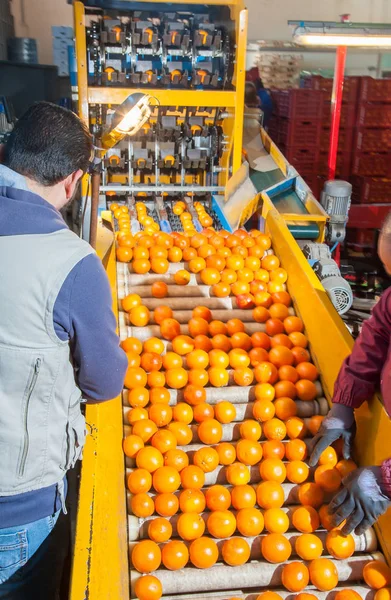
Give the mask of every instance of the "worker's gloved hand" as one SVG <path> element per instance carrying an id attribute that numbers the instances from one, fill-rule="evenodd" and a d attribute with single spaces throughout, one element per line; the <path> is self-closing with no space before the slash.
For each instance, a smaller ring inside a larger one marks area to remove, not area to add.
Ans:
<path id="1" fill-rule="evenodd" d="M 339 526 L 346 518 L 346 523 L 340 531 L 345 535 L 350 534 L 353 530 L 357 535 L 361 534 L 373 524 L 391 505 L 391 500 L 382 489 L 382 478 L 381 467 L 363 467 L 352 472 L 343 479 L 343 489 L 337 493 L 329 505 L 329 514 L 333 515 L 332 522 L 335 527 Z"/>
<path id="2" fill-rule="evenodd" d="M 354 410 L 350 407 L 339 404 L 333 404 L 331 409 L 326 417 L 323 421 L 319 430 L 311 442 L 310 449 L 311 454 L 309 461 L 310 466 L 314 466 L 318 463 L 321 453 L 329 446 L 340 438 L 343 440 L 343 457 L 348 460 L 351 455 L 351 447 L 356 431 L 356 425 L 354 417 Z"/>

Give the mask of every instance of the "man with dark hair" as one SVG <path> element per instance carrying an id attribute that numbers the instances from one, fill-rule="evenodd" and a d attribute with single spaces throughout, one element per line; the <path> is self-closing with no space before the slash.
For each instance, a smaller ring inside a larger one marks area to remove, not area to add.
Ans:
<path id="1" fill-rule="evenodd" d="M 101 262 L 90 246 L 68 229 L 59 212 L 73 197 L 82 176 L 88 168 L 92 150 L 92 140 L 88 129 L 74 113 L 56 105 L 40 102 L 30 108 L 16 124 L 5 149 L 4 162 L 0 167 L 0 492 L 0 598 L 22 599 L 37 598 L 57 598 L 55 588 L 59 575 L 55 561 L 49 576 L 46 572 L 37 580 L 40 553 L 46 548 L 45 563 L 51 534 L 62 509 L 65 513 L 66 473 L 80 458 L 85 439 L 85 421 L 80 409 L 80 401 L 99 402 L 114 398 L 121 392 L 127 365 L 126 355 L 119 346 L 109 284 Z"/>
<path id="2" fill-rule="evenodd" d="M 361 332 L 355 343 L 352 353 L 345 359 L 335 383 L 331 410 L 323 421 L 319 431 L 312 441 L 312 452 L 309 465 L 314 466 L 318 463 L 321 453 L 329 446 L 339 439 L 343 441 L 343 455 L 345 459 L 350 459 L 356 428 L 354 410 L 372 398 L 377 388 L 381 389 L 385 409 L 391 418 L 391 286 L 383 294 L 373 309 L 370 319 L 364 322 Z M 364 467 L 354 471 L 344 478 L 342 490 L 336 494 L 329 507 L 329 511 L 333 516 L 333 526 L 339 526 L 346 518 L 346 523 L 342 528 L 342 534 L 348 534 L 354 530 L 359 536 L 379 518 L 391 505 L 391 458 L 387 458 L 380 466 Z M 378 253 L 387 273 L 391 275 L 391 211 L 384 224 L 379 238 Z"/>
<path id="3" fill-rule="evenodd" d="M 273 109 L 273 102 L 270 93 L 266 90 L 260 77 L 259 72 L 257 67 L 254 67 L 246 72 L 246 81 L 253 83 L 260 101 L 260 106 L 262 110 L 263 114 L 263 126 L 267 128 L 268 123 L 272 115 Z"/>

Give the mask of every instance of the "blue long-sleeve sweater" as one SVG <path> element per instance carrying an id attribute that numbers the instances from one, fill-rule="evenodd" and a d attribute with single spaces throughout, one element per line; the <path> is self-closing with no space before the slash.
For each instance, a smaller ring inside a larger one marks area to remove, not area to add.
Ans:
<path id="1" fill-rule="evenodd" d="M 108 280 L 101 262 L 96 255 L 92 254 L 80 261 L 72 270 L 64 282 L 56 300 L 53 315 L 55 332 L 61 340 L 69 340 L 77 383 L 88 402 L 100 402 L 118 396 L 122 389 L 127 365 L 126 355 L 119 346 L 119 341 L 116 331 L 116 323 L 112 308 L 112 298 Z M 67 227 L 60 213 L 50 204 L 41 197 L 27 190 L 24 179 L 4 166 L 0 166 L 0 236 L 51 233 Z M 13 496 L 0 497 L 0 529 L 29 523 L 53 514 L 61 506 L 56 485 L 34 491 Z M 0 260 L 7 260 L 3 256 Z"/>

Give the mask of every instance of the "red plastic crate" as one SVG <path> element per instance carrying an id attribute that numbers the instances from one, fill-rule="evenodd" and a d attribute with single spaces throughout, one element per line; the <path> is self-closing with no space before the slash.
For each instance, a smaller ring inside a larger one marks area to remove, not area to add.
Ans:
<path id="1" fill-rule="evenodd" d="M 308 120 L 298 119 L 293 120 L 281 118 L 279 121 L 279 133 L 278 137 L 279 143 L 288 146 L 297 146 L 304 148 L 315 146 L 318 147 L 320 143 L 321 135 L 321 121 L 319 120 L 312 121 Z"/>
<path id="2" fill-rule="evenodd" d="M 358 114 L 358 126 L 365 128 L 386 128 L 391 127 L 391 105 L 384 104 L 382 105 L 370 103 L 363 103 L 359 105 Z"/>
<path id="3" fill-rule="evenodd" d="M 278 116 L 293 119 L 315 120 L 322 117 L 323 100 L 324 100 L 322 92 L 310 89 L 294 89 L 290 90 L 273 91 L 272 96 L 276 109 L 275 111 Z"/>
<path id="4" fill-rule="evenodd" d="M 391 203 L 391 179 L 383 178 L 376 178 L 356 176 L 352 178 L 353 191 L 352 198 L 352 202 L 359 204 L 386 204 Z"/>
<path id="5" fill-rule="evenodd" d="M 386 153 L 382 154 L 378 153 L 368 153 L 363 152 L 354 154 L 352 165 L 352 175 L 357 175 L 371 177 L 384 177 L 388 178 L 391 177 L 391 153 Z"/>
<path id="6" fill-rule="evenodd" d="M 354 130 L 353 128 L 347 128 L 339 130 L 338 149 L 339 152 L 351 152 Z M 321 131 L 320 144 L 320 153 L 329 152 L 330 138 L 330 129 L 323 128 Z"/>
<path id="7" fill-rule="evenodd" d="M 342 103 L 356 103 L 358 95 L 360 84 L 360 77 L 346 77 L 344 81 Z M 312 76 L 312 88 L 316 90 L 323 90 L 325 93 L 325 97 L 330 103 L 332 93 L 333 83 L 333 79 L 329 78 L 325 78 L 321 76 Z"/>
<path id="8" fill-rule="evenodd" d="M 356 104 L 343 104 L 342 106 L 340 124 L 340 128 L 353 128 L 356 124 L 357 113 Z M 325 102 L 323 106 L 323 113 L 322 115 L 323 127 L 327 128 L 331 127 L 331 105 L 329 102 Z"/>
<path id="9" fill-rule="evenodd" d="M 391 101 L 391 79 L 374 79 L 370 77 L 362 77 L 361 80 L 359 95 L 359 102 L 386 103 Z"/>
<path id="10" fill-rule="evenodd" d="M 343 152 L 338 152 L 337 156 L 336 173 L 336 178 L 344 180 L 349 180 L 351 173 L 352 156 L 351 153 Z M 324 153 L 320 153 L 319 160 L 319 167 L 318 172 L 319 176 L 328 178 L 328 152 Z"/>
<path id="11" fill-rule="evenodd" d="M 386 152 L 391 150 L 391 129 L 379 129 L 357 128 L 354 143 L 354 150 L 361 152 Z"/>

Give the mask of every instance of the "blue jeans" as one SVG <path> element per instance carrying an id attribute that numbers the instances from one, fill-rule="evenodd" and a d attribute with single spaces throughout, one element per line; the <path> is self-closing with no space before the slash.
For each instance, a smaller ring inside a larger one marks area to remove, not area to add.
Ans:
<path id="1" fill-rule="evenodd" d="M 21 526 L 0 529 L 0 586 L 15 574 L 20 568 L 24 566 L 37 551 L 53 529 L 61 511 L 59 511 L 52 516 L 49 516 L 34 522 Z"/>

